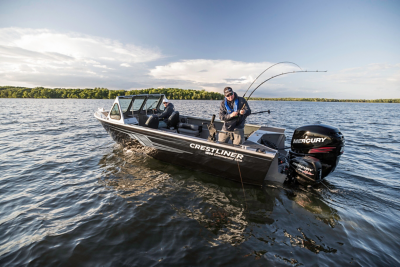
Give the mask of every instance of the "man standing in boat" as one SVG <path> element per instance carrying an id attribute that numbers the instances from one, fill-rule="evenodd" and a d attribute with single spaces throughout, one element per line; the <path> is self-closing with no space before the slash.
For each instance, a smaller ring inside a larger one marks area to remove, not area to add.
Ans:
<path id="1" fill-rule="evenodd" d="M 238 145 L 244 143 L 244 130 L 245 120 L 251 113 L 250 107 L 247 102 L 243 97 L 239 97 L 232 89 L 231 87 L 225 87 L 224 90 L 225 99 L 221 102 L 219 116 L 220 120 L 224 121 L 224 124 L 222 128 L 222 132 L 219 133 L 218 141 L 221 143 L 227 143 L 231 139 L 234 145 Z"/>
<path id="2" fill-rule="evenodd" d="M 164 97 L 163 102 L 164 108 L 165 108 L 163 113 L 158 115 L 159 121 L 159 128 L 166 128 L 167 126 L 168 119 L 175 110 L 173 104 L 168 102 L 168 98 Z"/>

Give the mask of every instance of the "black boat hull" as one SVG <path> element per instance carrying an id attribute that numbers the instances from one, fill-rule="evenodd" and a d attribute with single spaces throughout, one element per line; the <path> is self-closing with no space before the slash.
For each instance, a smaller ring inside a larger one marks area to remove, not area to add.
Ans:
<path id="1" fill-rule="evenodd" d="M 142 145 L 151 148 L 151 153 L 147 153 L 154 158 L 162 161 L 211 174 L 247 184 L 262 185 L 276 155 L 274 152 L 268 154 L 249 151 L 230 145 L 214 143 L 200 138 L 186 136 L 181 134 L 167 132 L 159 130 L 138 126 L 124 125 L 113 123 L 98 118 L 105 129 L 115 141 L 125 146 L 133 140 L 137 140 Z"/>

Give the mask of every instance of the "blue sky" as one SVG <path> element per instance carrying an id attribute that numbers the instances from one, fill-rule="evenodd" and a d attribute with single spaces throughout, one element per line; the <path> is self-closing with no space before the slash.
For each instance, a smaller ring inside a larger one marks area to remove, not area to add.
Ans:
<path id="1" fill-rule="evenodd" d="M 106 87 L 110 89 L 132 89 L 173 87 L 221 92 L 226 85 L 242 94 L 259 74 L 272 64 L 283 61 L 295 62 L 304 70 L 327 70 L 327 73 L 300 73 L 281 76 L 262 85 L 253 96 L 264 97 L 301 97 L 350 98 L 400 98 L 400 1 L 217 1 L 172 0 L 122 1 L 25 1 L 0 0 L 0 85 L 81 88 Z M 298 69 L 292 64 L 281 64 L 262 75 L 255 86 L 272 75 Z"/>

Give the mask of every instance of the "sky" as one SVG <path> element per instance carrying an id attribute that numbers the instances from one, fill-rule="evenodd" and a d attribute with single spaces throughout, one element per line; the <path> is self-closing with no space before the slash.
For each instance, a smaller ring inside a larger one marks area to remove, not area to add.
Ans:
<path id="1" fill-rule="evenodd" d="M 285 0 L 281 1 L 255 0 L 240 1 L 204 0 L 161 0 L 131 1 L 72 0 L 66 1 L 0 0 L 0 86 L 14 86 L 60 88 L 89 88 L 102 87 L 110 89 L 180 88 L 223 92 L 224 87 L 229 86 L 242 96 L 259 74 L 272 65 L 281 62 L 293 62 L 279 64 L 262 74 L 253 85 L 253 89 L 272 76 L 286 72 L 304 70 L 320 72 L 293 73 L 272 79 L 259 87 L 253 97 L 308 97 L 350 99 L 400 98 L 400 1 L 395 0 L 311 1 Z"/>

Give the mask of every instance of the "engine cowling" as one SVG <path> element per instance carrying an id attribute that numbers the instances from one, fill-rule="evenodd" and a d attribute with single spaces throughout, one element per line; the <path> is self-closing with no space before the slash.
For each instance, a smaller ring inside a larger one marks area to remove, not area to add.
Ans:
<path id="1" fill-rule="evenodd" d="M 311 182 L 318 182 L 334 171 L 339 161 L 340 157 L 344 153 L 345 140 L 343 135 L 338 128 L 322 124 L 317 125 L 309 125 L 300 127 L 295 130 L 291 143 L 291 151 L 289 151 L 289 163 L 291 168 L 300 180 Z"/>

